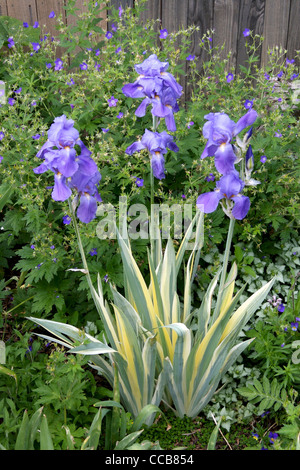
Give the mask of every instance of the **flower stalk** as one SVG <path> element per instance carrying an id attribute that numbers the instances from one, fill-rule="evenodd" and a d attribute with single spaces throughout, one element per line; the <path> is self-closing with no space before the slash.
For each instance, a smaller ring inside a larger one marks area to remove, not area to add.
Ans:
<path id="1" fill-rule="evenodd" d="M 230 220 L 229 227 L 227 235 L 226 245 L 224 254 L 223 263 L 220 281 L 217 299 L 216 306 L 214 312 L 214 316 L 215 320 L 218 317 L 222 300 L 222 298 L 227 272 L 228 263 L 230 254 L 231 246 L 234 230 L 235 222 L 235 218 L 231 217 Z"/>

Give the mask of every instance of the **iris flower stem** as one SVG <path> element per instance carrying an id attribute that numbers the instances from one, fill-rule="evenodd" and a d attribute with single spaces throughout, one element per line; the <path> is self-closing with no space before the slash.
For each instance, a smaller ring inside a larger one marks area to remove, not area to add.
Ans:
<path id="1" fill-rule="evenodd" d="M 152 207 L 154 210 L 154 177 L 151 159 L 151 155 L 149 151 L 150 161 L 150 186 L 151 190 L 150 201 L 150 214 L 152 214 Z M 151 244 L 151 251 L 153 259 L 155 266 L 156 266 L 158 262 L 157 251 L 157 244 L 154 239 L 151 238 L 150 242 Z M 158 118 L 157 117 L 153 115 L 153 132 L 156 132 L 159 122 Z M 156 232 L 158 228 L 156 225 L 154 231 L 156 237 Z M 155 222 L 153 219 L 152 223 L 154 224 Z M 151 226 L 151 222 L 150 220 L 150 224 Z"/>
<path id="2" fill-rule="evenodd" d="M 79 229 L 76 218 L 75 212 L 73 208 L 71 199 L 69 197 L 68 201 L 71 214 L 74 228 L 77 239 L 78 244 L 81 256 L 84 269 L 86 272 L 86 274 L 91 293 L 93 298 L 94 298 L 94 288 L 91 279 L 83 247 Z"/>
<path id="3" fill-rule="evenodd" d="M 154 177 L 153 172 L 152 165 L 150 162 L 150 178 L 151 194 L 151 198 L 150 203 L 151 201 L 151 207 L 154 203 Z M 153 115 L 153 132 L 156 132 L 159 122 L 158 117 Z M 151 153 L 150 155 L 150 160 L 151 158 Z"/>
<path id="4" fill-rule="evenodd" d="M 235 220 L 234 218 L 230 218 L 230 222 L 227 237 L 225 251 L 223 261 L 223 265 L 222 269 L 220 282 L 218 294 L 216 306 L 214 312 L 214 316 L 215 320 L 218 317 L 221 304 L 222 296 L 225 282 L 227 273 L 227 269 L 230 252 L 233 234 L 234 230 Z"/>

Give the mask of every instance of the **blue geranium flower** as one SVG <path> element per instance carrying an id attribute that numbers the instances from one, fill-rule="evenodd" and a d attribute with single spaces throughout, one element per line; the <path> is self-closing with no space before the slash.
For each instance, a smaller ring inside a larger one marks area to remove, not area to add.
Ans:
<path id="1" fill-rule="evenodd" d="M 160 31 L 160 39 L 165 39 L 168 35 L 168 31 L 167 29 L 163 29 L 161 30 Z"/>

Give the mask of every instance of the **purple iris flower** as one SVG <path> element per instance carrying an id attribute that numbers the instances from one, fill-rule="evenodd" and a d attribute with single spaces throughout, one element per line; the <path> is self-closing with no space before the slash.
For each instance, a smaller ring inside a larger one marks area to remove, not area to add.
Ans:
<path id="1" fill-rule="evenodd" d="M 168 135 L 166 131 L 159 133 L 150 131 L 146 129 L 141 141 L 138 141 L 132 144 L 126 149 L 126 153 L 130 155 L 134 153 L 142 150 L 147 148 L 151 156 L 151 163 L 153 174 L 157 179 L 161 179 L 165 178 L 164 158 L 163 155 L 167 152 L 167 148 L 173 151 L 177 152 L 179 149 L 175 143 L 172 136 Z"/>
<path id="2" fill-rule="evenodd" d="M 135 82 L 125 85 L 122 90 L 125 95 L 132 98 L 145 98 L 135 112 L 138 117 L 145 116 L 147 105 L 152 105 L 152 114 L 158 117 L 165 118 L 168 130 L 175 131 L 176 127 L 173 113 L 179 110 L 177 102 L 182 93 L 182 87 L 176 81 L 173 75 L 167 72 L 170 63 L 159 61 L 156 55 L 152 54 L 141 64 L 135 65 L 135 69 L 139 76 Z"/>
<path id="3" fill-rule="evenodd" d="M 101 179 L 101 176 L 94 161 L 91 157 L 91 153 L 80 139 L 78 130 L 74 128 L 74 121 L 67 119 L 65 115 L 55 118 L 55 119 L 48 132 L 48 139 L 37 154 L 37 157 L 44 159 L 43 163 L 33 170 L 36 174 L 40 174 L 50 170 L 54 173 L 54 187 L 52 193 L 52 198 L 57 201 L 64 201 L 72 195 L 72 188 L 76 191 L 80 198 L 80 203 L 77 211 L 77 215 L 80 220 L 85 223 L 89 222 L 95 217 L 97 208 L 97 201 L 101 201 L 101 197 L 98 192 L 97 186 Z M 79 145 L 80 153 L 78 156 L 75 145 Z"/>
<path id="4" fill-rule="evenodd" d="M 226 200 L 226 207 L 222 204 L 223 209 L 226 214 L 236 219 L 241 220 L 247 215 L 250 207 L 250 200 L 248 197 L 241 194 L 245 183 L 239 179 L 238 172 L 234 170 L 234 171 L 223 176 L 221 178 L 216 184 L 216 189 L 212 192 L 202 193 L 197 200 L 197 206 L 199 210 L 205 213 L 211 213 L 216 210 L 220 201 L 225 198 Z"/>
<path id="5" fill-rule="evenodd" d="M 257 117 L 257 111 L 250 109 L 237 123 L 230 119 L 228 115 L 224 113 L 210 113 L 204 116 L 208 121 L 203 125 L 203 136 L 208 140 L 204 150 L 201 156 L 202 159 L 208 156 L 215 156 L 215 165 L 218 172 L 224 175 L 232 171 L 237 160 L 233 147 L 231 143 L 234 137 L 247 127 L 253 124 Z"/>

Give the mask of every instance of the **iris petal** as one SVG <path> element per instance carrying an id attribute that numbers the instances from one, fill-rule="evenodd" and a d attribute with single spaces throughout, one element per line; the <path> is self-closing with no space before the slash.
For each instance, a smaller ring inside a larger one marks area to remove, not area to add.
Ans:
<path id="1" fill-rule="evenodd" d="M 220 199 L 224 198 L 220 191 L 216 190 L 215 191 L 204 193 L 199 196 L 196 203 L 200 211 L 206 213 L 211 213 L 213 212 L 217 209 Z"/>
<path id="2" fill-rule="evenodd" d="M 164 158 L 161 152 L 156 152 L 152 154 L 151 164 L 153 172 L 153 174 L 156 178 L 161 180 L 161 179 L 165 178 Z"/>
<path id="3" fill-rule="evenodd" d="M 138 81 L 133 82 L 135 83 L 130 83 L 123 86 L 122 91 L 126 97 L 127 96 L 133 98 L 140 98 L 144 97 L 144 95 L 143 90 Z"/>
<path id="4" fill-rule="evenodd" d="M 58 151 L 59 156 L 55 161 L 56 169 L 66 177 L 70 177 L 71 176 L 77 171 L 78 167 L 78 163 L 75 161 L 76 153 L 75 149 L 69 148 L 65 148 L 67 149 L 62 149 Z"/>
<path id="5" fill-rule="evenodd" d="M 89 194 L 85 193 L 81 195 L 80 200 L 80 204 L 77 210 L 77 217 L 84 223 L 88 223 L 95 218 L 97 209 L 97 203 L 95 198 Z"/>
<path id="6" fill-rule="evenodd" d="M 237 172 L 236 173 L 232 172 L 223 176 L 217 184 L 217 186 L 220 190 L 223 195 L 229 199 L 234 195 L 238 195 L 242 188 L 243 187 L 242 182 L 236 174 Z"/>
<path id="7" fill-rule="evenodd" d="M 235 127 L 233 131 L 233 136 L 235 136 L 239 133 L 244 129 L 249 126 L 250 126 L 254 123 L 258 116 L 257 112 L 253 109 L 250 109 L 245 115 L 241 117 L 235 126 Z"/>
<path id="8" fill-rule="evenodd" d="M 141 141 L 136 141 L 138 142 L 135 142 L 128 147 L 127 148 L 125 152 L 130 155 L 134 154 L 132 153 L 138 152 L 144 149 L 145 149 L 145 147 L 142 143 Z"/>
<path id="9" fill-rule="evenodd" d="M 55 183 L 54 184 L 54 188 L 52 192 L 52 198 L 57 201 L 64 201 L 68 199 L 71 196 L 72 192 L 70 188 L 66 185 L 66 178 L 61 174 L 55 174 L 54 179 Z"/>
<path id="10" fill-rule="evenodd" d="M 237 159 L 232 147 L 232 145 L 228 143 L 229 144 L 223 144 L 217 148 L 216 152 L 215 153 L 215 166 L 218 172 L 224 175 L 229 172 L 230 172 L 234 169 L 234 165 Z"/>
<path id="11" fill-rule="evenodd" d="M 250 206 L 250 199 L 246 196 L 239 194 L 231 198 L 235 203 L 232 210 L 232 214 L 234 218 L 238 220 L 242 220 L 247 214 L 249 210 Z"/>
<path id="12" fill-rule="evenodd" d="M 135 114 L 137 117 L 141 117 L 145 116 L 146 112 L 147 106 L 151 104 L 151 98 L 150 100 L 147 96 L 141 103 L 138 107 L 135 112 Z"/>

